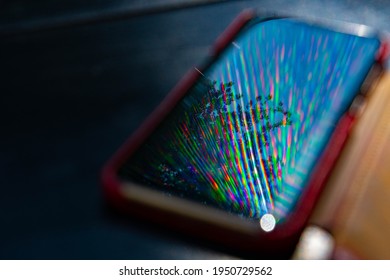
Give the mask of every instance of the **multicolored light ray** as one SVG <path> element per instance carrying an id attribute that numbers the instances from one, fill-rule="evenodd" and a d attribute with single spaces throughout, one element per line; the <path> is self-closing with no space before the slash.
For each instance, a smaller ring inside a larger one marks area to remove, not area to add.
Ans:
<path id="1" fill-rule="evenodd" d="M 255 24 L 239 36 L 204 73 L 200 79 L 147 141 L 129 160 L 120 171 L 122 177 L 140 182 L 174 195 L 198 201 L 244 217 L 258 219 L 269 212 L 274 215 L 277 221 L 283 220 L 291 211 L 304 188 L 311 171 L 324 148 L 338 120 L 351 103 L 375 58 L 379 43 L 377 39 L 359 37 L 331 31 L 289 19 L 276 19 Z"/>

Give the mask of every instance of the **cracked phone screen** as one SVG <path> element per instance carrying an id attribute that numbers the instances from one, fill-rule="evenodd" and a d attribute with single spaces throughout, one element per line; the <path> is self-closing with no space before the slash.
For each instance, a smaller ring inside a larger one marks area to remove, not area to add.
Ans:
<path id="1" fill-rule="evenodd" d="M 259 219 L 266 214 L 273 215 L 277 223 L 282 222 L 293 209 L 305 186 L 316 162 L 321 155 L 338 121 L 348 108 L 373 63 L 380 43 L 376 38 L 361 37 L 331 30 L 290 19 L 273 19 L 266 21 L 251 23 L 238 34 L 234 40 L 201 74 L 197 81 L 143 144 L 122 166 L 119 172 L 121 180 L 129 181 L 162 191 L 167 195 L 180 197 L 201 203 L 247 219 Z"/>

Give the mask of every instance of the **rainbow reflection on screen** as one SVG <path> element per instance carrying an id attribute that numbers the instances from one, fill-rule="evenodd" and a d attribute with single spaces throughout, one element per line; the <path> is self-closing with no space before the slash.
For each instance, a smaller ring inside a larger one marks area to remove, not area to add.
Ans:
<path id="1" fill-rule="evenodd" d="M 327 30 L 290 19 L 275 19 L 254 24 L 239 35 L 208 69 L 201 73 L 201 77 L 175 108 L 141 147 L 124 165 L 120 171 L 121 178 L 137 182 L 164 191 L 167 195 L 178 196 L 212 206 L 243 217 L 258 219 L 265 214 L 272 214 L 278 223 L 289 214 L 306 185 L 309 175 L 341 116 L 348 108 L 375 59 L 379 43 L 377 39 L 360 37 Z"/>

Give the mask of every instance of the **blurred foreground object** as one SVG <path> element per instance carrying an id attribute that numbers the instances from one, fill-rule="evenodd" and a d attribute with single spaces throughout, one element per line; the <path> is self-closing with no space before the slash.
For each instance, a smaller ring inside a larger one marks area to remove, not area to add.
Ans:
<path id="1" fill-rule="evenodd" d="M 329 231 L 334 237 L 335 247 L 333 257 L 337 259 L 390 259 L 390 197 L 390 175 L 389 171 L 390 161 L 390 122 L 390 73 L 385 73 L 379 81 L 377 86 L 368 94 L 366 106 L 364 112 L 356 123 L 349 140 L 330 178 L 311 220 L 311 224 L 317 225 Z"/>
<path id="2" fill-rule="evenodd" d="M 328 259 L 332 256 L 332 252 L 334 248 L 334 240 L 331 234 L 325 230 L 319 227 L 315 226 L 308 226 L 301 235 L 299 243 L 295 252 L 292 259 L 309 260 L 321 260 Z"/>

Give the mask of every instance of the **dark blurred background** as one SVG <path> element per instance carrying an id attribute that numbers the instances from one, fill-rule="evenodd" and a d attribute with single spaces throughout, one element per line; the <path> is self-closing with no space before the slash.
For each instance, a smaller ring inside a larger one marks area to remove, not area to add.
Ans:
<path id="1" fill-rule="evenodd" d="M 204 61 L 214 40 L 243 8 L 254 7 L 261 11 L 347 21 L 369 25 L 381 30 L 390 31 L 390 3 L 386 1 L 245 1 L 163 0 L 143 1 L 118 0 L 54 1 L 42 0 L 30 1 L 22 0 L 0 1 L 0 120 L 0 259 L 182 259 L 235 258 L 222 250 L 197 243 L 143 222 L 118 216 L 107 209 L 100 184 L 100 170 L 106 161 L 164 97 L 186 71 Z"/>

